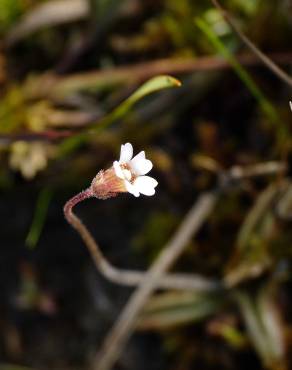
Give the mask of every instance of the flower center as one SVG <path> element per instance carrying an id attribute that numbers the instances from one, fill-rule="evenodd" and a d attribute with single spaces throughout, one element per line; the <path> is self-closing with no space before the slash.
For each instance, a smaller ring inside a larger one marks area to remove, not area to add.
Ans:
<path id="1" fill-rule="evenodd" d="M 122 170 L 124 176 L 126 180 L 130 182 L 131 183 L 133 183 L 136 177 L 131 171 L 131 170 L 128 164 L 121 164 L 120 166 Z"/>

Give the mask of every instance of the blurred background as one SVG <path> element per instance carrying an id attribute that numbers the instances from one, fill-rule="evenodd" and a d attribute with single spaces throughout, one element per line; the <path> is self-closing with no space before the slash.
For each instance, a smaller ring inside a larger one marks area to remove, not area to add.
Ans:
<path id="1" fill-rule="evenodd" d="M 138 322 L 138 327 L 115 367 L 126 370 L 255 369 L 286 370 L 291 366 L 292 259 L 292 188 L 289 181 L 291 152 L 291 85 L 280 79 L 246 46 L 210 0 L 0 0 L 0 246 L 0 370 L 71 369 L 89 369 L 96 352 L 133 290 L 110 283 L 97 272 L 88 253 L 79 236 L 64 219 L 63 206 L 68 199 L 88 186 L 99 170 L 109 168 L 119 156 L 121 143 L 132 142 L 135 153 L 144 150 L 155 166 L 151 173 L 159 182 L 155 196 L 135 198 L 128 193 L 105 201 L 90 199 L 75 210 L 91 231 L 107 258 L 118 267 L 146 270 L 155 259 L 201 193 L 218 188 L 221 192 L 217 204 L 195 238 L 189 244 L 173 270 L 192 273 L 222 284 L 218 291 L 162 291 L 151 298 Z M 221 4 L 226 9 L 241 31 L 288 74 L 291 70 L 292 4 L 291 0 L 222 0 Z M 134 104 L 120 105 L 146 81 L 161 74 L 171 75 L 183 82 L 180 88 L 162 89 L 142 97 Z M 230 169 L 252 169 L 263 163 L 271 163 L 273 170 L 223 183 L 221 175 Z"/>

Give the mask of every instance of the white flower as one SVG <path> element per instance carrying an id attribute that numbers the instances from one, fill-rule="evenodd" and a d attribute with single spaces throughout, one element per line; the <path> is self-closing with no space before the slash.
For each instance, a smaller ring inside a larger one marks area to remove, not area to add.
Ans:
<path id="1" fill-rule="evenodd" d="M 113 166 L 116 176 L 123 180 L 127 191 L 137 197 L 141 194 L 151 196 L 155 194 L 155 188 L 158 183 L 155 179 L 149 176 L 145 176 L 152 168 L 153 166 L 151 161 L 145 158 L 145 153 L 146 152 L 142 151 L 133 158 L 133 147 L 129 142 L 121 146 L 120 157 L 119 161 L 114 161 Z"/>
<path id="2" fill-rule="evenodd" d="M 15 170 L 19 170 L 25 179 L 30 180 L 34 178 L 38 172 L 46 168 L 49 158 L 53 155 L 52 147 L 49 145 L 38 141 L 29 143 L 24 141 L 16 141 L 11 145 L 10 166 Z"/>

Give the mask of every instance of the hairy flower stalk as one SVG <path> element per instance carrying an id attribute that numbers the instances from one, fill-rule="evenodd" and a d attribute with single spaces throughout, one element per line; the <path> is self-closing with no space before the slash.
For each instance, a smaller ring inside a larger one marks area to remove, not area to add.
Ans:
<path id="1" fill-rule="evenodd" d="M 145 153 L 141 152 L 133 158 L 133 149 L 131 144 L 127 143 L 121 147 L 121 152 L 119 161 L 115 161 L 112 167 L 106 170 L 100 171 L 93 180 L 89 188 L 71 198 L 64 206 L 64 213 L 67 220 L 76 230 L 83 240 L 91 255 L 96 267 L 102 275 L 112 282 L 129 286 L 135 286 L 141 283 L 144 277 L 144 272 L 128 270 L 121 270 L 111 265 L 103 255 L 98 245 L 87 228 L 77 216 L 73 212 L 73 208 L 79 203 L 87 199 L 92 198 L 105 199 L 116 196 L 121 193 L 129 192 L 137 197 L 141 194 L 150 196 L 154 194 L 157 181 L 151 177 L 144 175 L 152 169 L 152 162 L 145 158 Z M 212 290 L 216 287 L 214 283 L 194 274 L 174 274 L 166 275 L 159 280 L 158 285 L 162 288 L 180 289 L 197 291 L 200 290 Z"/>
<path id="2" fill-rule="evenodd" d="M 88 230 L 82 222 L 73 212 L 73 207 L 82 201 L 94 197 L 100 199 L 105 199 L 116 196 L 120 193 L 129 192 L 137 197 L 141 193 L 152 196 L 155 192 L 154 188 L 157 184 L 156 180 L 147 176 L 143 176 L 143 174 L 150 171 L 152 167 L 152 162 L 146 159 L 144 152 L 140 152 L 136 157 L 132 159 L 133 153 L 132 144 L 128 143 L 121 146 L 120 159 L 114 162 L 112 167 L 106 170 L 101 170 L 93 180 L 89 188 L 78 194 L 69 200 L 64 207 L 64 213 L 67 220 L 79 233 L 86 245 L 93 259 L 98 270 L 106 277 L 115 282 L 130 285 L 135 285 L 141 281 L 141 273 L 133 271 L 120 271 L 109 264 L 101 252 L 97 244 Z"/>

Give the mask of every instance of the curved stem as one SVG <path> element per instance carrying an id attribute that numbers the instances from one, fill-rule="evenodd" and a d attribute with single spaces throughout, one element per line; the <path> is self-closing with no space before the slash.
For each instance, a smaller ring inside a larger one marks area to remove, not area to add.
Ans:
<path id="1" fill-rule="evenodd" d="M 145 274 L 144 272 L 129 270 L 122 270 L 115 267 L 109 263 L 102 253 L 98 245 L 87 228 L 77 216 L 73 213 L 73 209 L 78 203 L 95 196 L 90 187 L 84 191 L 76 195 L 65 204 L 64 209 L 65 218 L 79 234 L 83 240 L 92 258 L 97 269 L 104 277 L 113 282 L 121 285 L 132 286 L 137 286 L 144 280 Z M 159 280 L 158 285 L 161 288 L 184 290 L 199 291 L 199 290 L 206 291 L 214 290 L 218 288 L 218 283 L 195 274 L 170 274 L 162 276 Z"/>

